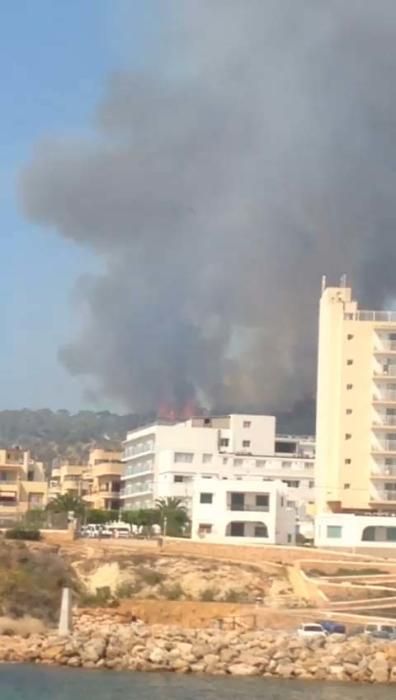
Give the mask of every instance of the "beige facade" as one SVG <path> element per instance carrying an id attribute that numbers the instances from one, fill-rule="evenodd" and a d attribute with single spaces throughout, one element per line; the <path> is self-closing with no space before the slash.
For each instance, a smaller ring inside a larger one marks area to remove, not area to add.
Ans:
<path id="1" fill-rule="evenodd" d="M 43 508 L 47 503 L 48 489 L 43 464 L 32 460 L 29 451 L 16 448 L 0 449 L 0 520 L 12 519 L 22 516 L 29 510 Z"/>
<path id="2" fill-rule="evenodd" d="M 89 461 L 89 473 L 92 479 L 92 484 L 90 494 L 85 498 L 92 508 L 107 510 L 118 510 L 120 506 L 121 476 L 123 469 L 122 458 L 123 452 L 96 448 L 90 452 Z"/>
<path id="3" fill-rule="evenodd" d="M 66 463 L 52 469 L 49 490 L 49 498 L 53 499 L 60 495 L 68 494 L 77 497 L 83 497 L 90 492 L 92 479 L 90 477 L 88 466 L 85 464 Z"/>
<path id="4" fill-rule="evenodd" d="M 396 313 L 388 311 L 360 311 L 349 287 L 330 287 L 323 290 L 320 305 L 318 361 L 316 445 L 316 487 L 317 513 L 374 512 L 380 513 L 396 511 Z"/>
<path id="5" fill-rule="evenodd" d="M 69 494 L 84 499 L 91 508 L 96 509 L 114 510 L 119 508 L 120 491 L 122 467 L 122 451 L 96 448 L 90 451 L 88 464 L 64 464 L 52 470 L 49 495 L 52 499 L 59 495 Z"/>

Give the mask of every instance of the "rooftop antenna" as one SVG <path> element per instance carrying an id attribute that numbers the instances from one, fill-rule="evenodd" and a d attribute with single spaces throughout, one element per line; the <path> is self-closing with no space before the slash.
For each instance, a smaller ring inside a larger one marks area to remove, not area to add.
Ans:
<path id="1" fill-rule="evenodd" d="M 346 274 L 343 274 L 340 279 L 340 287 L 345 288 L 346 286 L 347 281 L 347 277 Z"/>
<path id="2" fill-rule="evenodd" d="M 325 275 L 323 275 L 322 278 L 321 285 L 321 287 L 322 295 L 325 290 L 327 281 Z"/>

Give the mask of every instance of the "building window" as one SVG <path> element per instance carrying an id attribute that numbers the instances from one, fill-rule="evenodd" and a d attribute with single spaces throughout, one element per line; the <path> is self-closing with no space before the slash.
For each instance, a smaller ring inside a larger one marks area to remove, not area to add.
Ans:
<path id="1" fill-rule="evenodd" d="M 207 464 L 211 463 L 212 461 L 212 454 L 211 454 L 206 453 L 202 455 L 202 463 Z"/>
<path id="2" fill-rule="evenodd" d="M 251 427 L 251 421 L 247 420 L 243 421 L 243 428 L 247 428 L 247 429 Z"/>
<path id="3" fill-rule="evenodd" d="M 351 464 L 351 460 L 352 461 L 350 458 L 346 458 L 345 460 L 345 464 Z"/>
<path id="4" fill-rule="evenodd" d="M 231 522 L 230 529 L 230 535 L 236 537 L 244 537 L 245 533 L 245 524 L 242 522 Z"/>
<path id="5" fill-rule="evenodd" d="M 280 500 L 280 503 L 281 507 L 284 507 L 284 497 L 282 496 Z"/>
<path id="6" fill-rule="evenodd" d="M 347 433 L 345 435 L 345 439 L 347 440 L 351 439 L 352 435 L 351 437 L 351 434 Z"/>
<path id="7" fill-rule="evenodd" d="M 256 506 L 259 508 L 268 508 L 269 506 L 269 495 L 267 494 L 258 494 L 260 495 L 256 495 Z"/>
<path id="8" fill-rule="evenodd" d="M 192 463 L 193 461 L 193 453 L 175 452 L 174 455 L 174 462 L 177 463 Z"/>
<path id="9" fill-rule="evenodd" d="M 260 526 L 255 526 L 254 531 L 254 537 L 268 538 L 268 529 L 266 525 L 258 525 Z"/>
<path id="10" fill-rule="evenodd" d="M 352 335 L 354 334 L 348 334 L 347 336 L 347 340 L 352 340 L 354 336 Z"/>
<path id="11" fill-rule="evenodd" d="M 242 443 L 242 447 L 245 448 L 250 448 L 251 443 L 250 440 L 243 440 Z"/>
<path id="12" fill-rule="evenodd" d="M 227 457 L 223 457 L 223 465 L 226 465 L 228 463 L 228 459 Z"/>
<path id="13" fill-rule="evenodd" d="M 212 531 L 212 524 L 204 523 L 200 523 L 198 527 L 198 534 L 201 535 L 210 534 Z"/>
<path id="14" fill-rule="evenodd" d="M 286 485 L 290 488 L 297 488 L 301 485 L 300 484 L 299 480 L 283 480 L 283 483 Z"/>
<path id="15" fill-rule="evenodd" d="M 353 364 L 353 359 L 348 359 L 347 361 L 347 365 L 349 366 Z"/>
<path id="16" fill-rule="evenodd" d="M 211 418 L 204 418 L 204 422 L 203 420 L 205 426 L 211 426 Z"/>
<path id="17" fill-rule="evenodd" d="M 314 488 L 315 482 L 312 480 L 310 480 L 309 482 L 309 486 L 310 490 L 312 488 Z"/>
<path id="18" fill-rule="evenodd" d="M 353 388 L 353 384 L 347 384 L 346 387 L 347 390 L 351 390 Z"/>
<path id="19" fill-rule="evenodd" d="M 346 413 L 347 415 L 351 415 L 352 413 L 352 409 L 348 408 L 347 410 L 346 408 Z"/>
<path id="20" fill-rule="evenodd" d="M 204 493 L 200 493 L 200 503 L 203 504 L 212 504 L 213 500 L 213 493 L 208 493 L 202 492 Z"/>
<path id="21" fill-rule="evenodd" d="M 229 445 L 229 439 L 227 438 L 221 438 L 220 441 L 220 447 L 228 447 Z"/>
<path id="22" fill-rule="evenodd" d="M 174 475 L 173 481 L 176 483 L 180 483 L 184 482 L 184 476 L 180 475 Z"/>
<path id="23" fill-rule="evenodd" d="M 350 489 L 350 483 L 344 483 L 344 489 L 346 490 Z"/>
<path id="24" fill-rule="evenodd" d="M 327 528 L 327 538 L 332 539 L 341 539 L 342 537 L 342 526 L 328 525 Z"/>
<path id="25" fill-rule="evenodd" d="M 234 458 L 233 463 L 234 466 L 242 466 L 243 462 L 243 460 L 239 458 Z"/>

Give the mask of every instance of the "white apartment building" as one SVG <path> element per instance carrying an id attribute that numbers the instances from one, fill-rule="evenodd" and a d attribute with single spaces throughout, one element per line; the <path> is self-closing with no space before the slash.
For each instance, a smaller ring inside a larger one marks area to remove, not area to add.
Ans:
<path id="1" fill-rule="evenodd" d="M 210 478 L 198 477 L 194 479 L 192 493 L 192 538 L 212 542 L 255 544 L 262 542 L 268 544 L 295 544 L 296 518 L 294 509 L 287 507 L 287 487 L 279 481 L 263 481 L 258 479 Z"/>
<path id="2" fill-rule="evenodd" d="M 218 479 L 254 480 L 262 483 L 280 479 L 288 487 L 286 507 L 295 509 L 302 526 L 312 524 L 310 509 L 314 503 L 314 446 L 312 438 L 275 437 L 275 417 L 269 416 L 240 414 L 214 417 L 199 417 L 177 423 L 160 422 L 129 432 L 125 442 L 123 484 L 121 498 L 123 510 L 152 507 L 157 498 L 178 497 L 183 499 L 191 515 L 192 510 L 193 482 L 196 477 Z"/>

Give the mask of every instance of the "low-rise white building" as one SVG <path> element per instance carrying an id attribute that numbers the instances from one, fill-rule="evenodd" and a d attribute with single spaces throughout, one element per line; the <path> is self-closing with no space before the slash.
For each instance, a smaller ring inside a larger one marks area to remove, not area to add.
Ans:
<path id="1" fill-rule="evenodd" d="M 312 526 L 311 509 L 314 503 L 314 444 L 312 438 L 298 438 L 291 436 L 276 437 L 276 424 L 274 416 L 238 415 L 199 417 L 176 423 L 162 421 L 128 432 L 123 460 L 125 466 L 122 478 L 121 500 L 123 509 L 135 509 L 152 507 L 158 498 L 177 497 L 182 498 L 191 515 L 192 509 L 192 483 L 195 477 L 205 478 L 247 480 L 266 482 L 280 479 L 288 488 L 286 504 L 288 508 L 294 508 L 301 525 L 305 523 Z"/>
<path id="2" fill-rule="evenodd" d="M 216 477 L 211 479 L 205 478 L 194 478 L 192 492 L 192 538 L 221 543 L 243 543 L 294 544 L 296 532 L 296 515 L 294 509 L 287 507 L 287 487 L 279 481 L 263 481 L 259 479 L 227 479 Z"/>
<path id="3" fill-rule="evenodd" d="M 383 549 L 396 548 L 396 514 L 369 514 L 324 513 L 316 516 L 315 521 L 315 547 L 339 547 L 348 549 L 365 548 Z"/>

